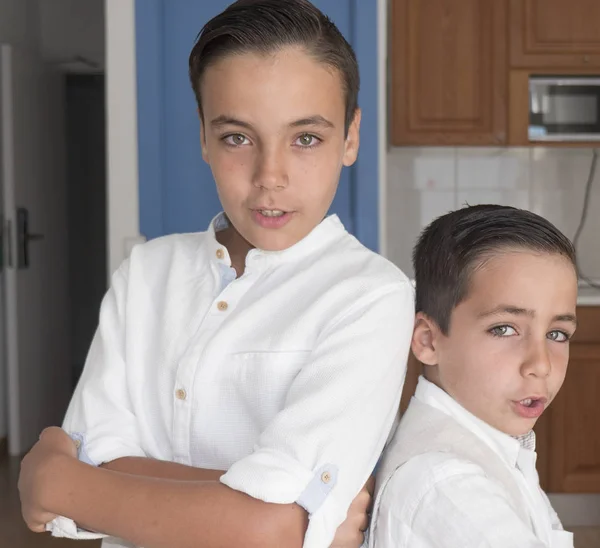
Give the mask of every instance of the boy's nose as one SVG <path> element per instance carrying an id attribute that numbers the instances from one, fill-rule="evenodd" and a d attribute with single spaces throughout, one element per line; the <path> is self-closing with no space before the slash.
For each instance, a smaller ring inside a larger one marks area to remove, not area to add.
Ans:
<path id="1" fill-rule="evenodd" d="M 547 346 L 547 341 L 541 342 L 531 342 L 526 360 L 523 364 L 522 369 L 525 376 L 547 377 L 550 373 L 551 369 L 551 363 Z"/>
<path id="2" fill-rule="evenodd" d="M 254 178 L 254 182 L 255 186 L 268 190 L 280 190 L 288 187 L 288 178 L 283 159 L 276 151 L 269 153 L 264 153 L 258 158 Z"/>

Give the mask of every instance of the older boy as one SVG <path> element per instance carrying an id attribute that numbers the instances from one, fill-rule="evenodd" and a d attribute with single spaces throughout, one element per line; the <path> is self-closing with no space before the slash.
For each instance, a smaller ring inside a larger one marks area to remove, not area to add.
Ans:
<path id="1" fill-rule="evenodd" d="M 342 167 L 354 164 L 359 147 L 358 68 L 354 53 L 333 23 L 307 0 L 240 0 L 205 25 L 190 56 L 190 75 L 200 114 L 202 156 L 210 164 L 224 211 L 204 233 L 168 236 L 138 247 L 116 274 L 102 306 L 99 328 L 63 427 L 80 441 L 80 456 L 97 467 L 76 460 L 70 439 L 60 429 L 48 431 L 23 462 L 20 485 L 24 517 L 31 528 L 40 532 L 57 515 L 72 519 L 81 527 L 115 536 L 110 546 L 179 547 L 327 547 L 333 542 L 352 502 L 373 471 L 396 415 L 414 320 L 414 294 L 408 279 L 390 263 L 361 245 L 334 216 L 326 217 L 336 191 Z M 360 545 L 366 508 L 354 524 L 354 537 L 340 542 L 345 546 Z M 72 536 L 79 536 L 72 522 L 58 521 L 53 526 Z"/>
<path id="2" fill-rule="evenodd" d="M 411 349 L 425 368 L 414 396 L 385 455 L 380 471 L 369 546 L 376 548 L 562 548 L 572 547 L 572 535 L 563 528 L 539 485 L 536 463 L 534 424 L 559 391 L 565 377 L 569 354 L 569 341 L 576 328 L 577 279 L 574 250 L 568 239 L 546 220 L 530 212 L 507 207 L 483 205 L 461 209 L 438 218 L 424 230 L 414 251 L 417 315 Z"/>

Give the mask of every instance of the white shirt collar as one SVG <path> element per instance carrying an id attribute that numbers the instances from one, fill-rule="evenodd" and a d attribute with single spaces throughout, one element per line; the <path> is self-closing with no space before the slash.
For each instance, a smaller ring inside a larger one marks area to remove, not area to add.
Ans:
<path id="1" fill-rule="evenodd" d="M 263 266 L 299 259 L 310 253 L 329 244 L 333 240 L 347 233 L 342 223 L 336 214 L 328 216 L 307 235 L 301 240 L 289 248 L 279 251 L 267 251 L 259 249 L 251 249 L 246 259 L 246 267 L 256 264 Z M 207 231 L 209 236 L 207 240 L 211 257 L 218 257 L 217 250 L 223 250 L 222 260 L 230 263 L 228 251 L 216 239 L 216 232 L 229 227 L 229 222 L 224 212 L 220 212 L 211 222 Z"/>
<path id="2" fill-rule="evenodd" d="M 517 438 L 511 436 L 494 428 L 468 411 L 442 389 L 420 375 L 414 397 L 421 402 L 433 407 L 457 420 L 460 424 L 486 443 L 512 467 L 516 467 L 518 457 L 522 449 L 535 451 L 535 435 L 533 431 Z"/>

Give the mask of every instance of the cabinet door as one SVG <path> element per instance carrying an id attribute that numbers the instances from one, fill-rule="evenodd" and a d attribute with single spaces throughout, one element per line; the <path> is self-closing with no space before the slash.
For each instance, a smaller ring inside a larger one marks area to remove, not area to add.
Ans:
<path id="1" fill-rule="evenodd" d="M 429 144 L 486 145 L 503 144 L 506 140 L 507 65 L 506 56 L 506 0 L 464 0 L 453 2 L 445 0 L 392 0 L 391 21 L 391 139 L 393 145 L 425 145 Z"/>
<path id="2" fill-rule="evenodd" d="M 597 403 L 600 392 L 600 313 L 599 307 L 580 307 L 578 311 L 579 328 L 570 348 L 570 358 L 569 367 L 563 387 L 550 407 L 542 417 L 536 426 L 538 446 L 538 466 L 542 487 L 551 493 L 600 493 L 600 438 L 598 434 L 600 423 L 600 408 Z"/>
<path id="3" fill-rule="evenodd" d="M 595 0 L 511 0 L 509 25 L 510 39 L 510 58 L 512 66 L 534 68 L 600 67 L 600 2 Z"/>
<path id="4" fill-rule="evenodd" d="M 600 493 L 600 440 L 598 433 L 600 422 L 600 408 L 598 404 L 598 394 L 600 394 L 600 344 L 573 344 L 571 348 L 571 358 L 566 380 L 553 405 L 549 433 L 548 487 L 550 491 L 556 493 Z"/>

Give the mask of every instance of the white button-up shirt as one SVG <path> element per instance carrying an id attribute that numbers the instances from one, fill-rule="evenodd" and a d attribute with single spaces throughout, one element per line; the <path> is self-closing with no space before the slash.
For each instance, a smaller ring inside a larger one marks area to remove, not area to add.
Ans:
<path id="1" fill-rule="evenodd" d="M 462 426 L 477 436 L 497 453 L 511 472 L 524 494 L 532 527 L 528 527 L 511 506 L 509 494 L 502 486 L 486 476 L 480 466 L 448 453 L 430 452 L 411 459 L 393 474 L 382 495 L 374 542 L 378 548 L 573 548 L 572 534 L 563 530 L 559 519 L 539 485 L 539 478 L 536 471 L 535 434 L 531 432 L 519 440 L 497 430 L 470 413 L 440 388 L 421 377 L 414 398 L 452 417 Z"/>
<path id="2" fill-rule="evenodd" d="M 336 216 L 328 217 L 299 243 L 282 252 L 249 251 L 244 274 L 236 280 L 228 252 L 215 238 L 215 229 L 224 223 L 219 216 L 205 233 L 166 236 L 137 247 L 115 275 L 101 308 L 99 327 L 64 423 L 65 430 L 82 440 L 80 458 L 98 464 L 129 456 L 151 457 L 197 467 L 226 470 L 222 483 L 265 502 L 301 504 L 311 515 L 304 547 L 327 547 L 345 518 L 348 507 L 373 470 L 395 418 L 403 383 L 414 318 L 414 291 L 408 279 L 387 260 L 369 250 L 347 233 Z"/>

